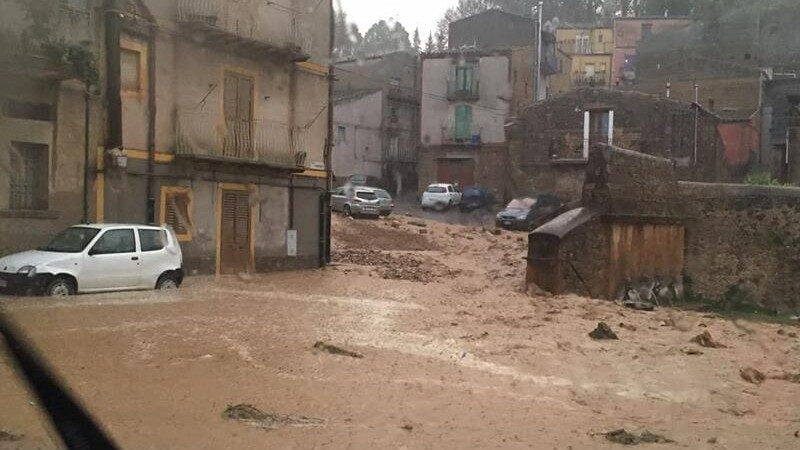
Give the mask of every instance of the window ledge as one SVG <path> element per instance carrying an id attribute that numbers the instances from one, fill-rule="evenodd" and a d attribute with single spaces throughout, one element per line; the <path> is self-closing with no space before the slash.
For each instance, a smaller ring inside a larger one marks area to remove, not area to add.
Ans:
<path id="1" fill-rule="evenodd" d="M 60 212 L 47 210 L 0 210 L 0 218 L 13 218 L 36 219 L 44 219 L 51 220 L 60 218 Z"/>
<path id="2" fill-rule="evenodd" d="M 550 161 L 552 165 L 586 165 L 589 159 L 579 158 L 557 158 L 555 159 L 551 159 Z"/>

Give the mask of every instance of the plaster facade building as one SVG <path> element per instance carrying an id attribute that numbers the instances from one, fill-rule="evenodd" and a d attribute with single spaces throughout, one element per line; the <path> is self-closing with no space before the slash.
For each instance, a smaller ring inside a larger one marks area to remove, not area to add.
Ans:
<path id="1" fill-rule="evenodd" d="M 174 228 L 182 244 L 186 273 L 239 273 L 283 268 L 316 266 L 325 262 L 327 251 L 327 199 L 329 111 L 330 2 L 292 1 L 290 9 L 254 0 L 232 3 L 219 0 L 110 0 L 85 2 L 88 13 L 96 18 L 95 52 L 101 73 L 97 103 L 106 105 L 91 124 L 100 137 L 91 142 L 88 162 L 72 168 L 83 173 L 90 190 L 88 221 L 107 222 L 166 223 Z M 53 234 L 33 232 L 28 241 L 44 244 Z M 62 129 L 68 136 L 78 130 Z M 72 213 L 70 224 L 79 221 Z"/>
<path id="2" fill-rule="evenodd" d="M 691 23 L 688 18 L 680 17 L 622 17 L 614 19 L 614 46 L 612 66 L 612 82 L 615 86 L 636 81 L 637 47 L 640 41 L 647 40 L 652 36 L 665 31 L 683 28 Z"/>
<path id="3" fill-rule="evenodd" d="M 511 110 L 512 84 L 510 51 L 454 51 L 424 55 L 422 62 L 421 142 L 418 167 L 418 191 L 423 191 L 430 183 L 457 183 L 462 186 L 479 185 L 492 189 L 498 198 L 505 197 L 507 166 L 507 145 L 505 126 Z"/>
<path id="4" fill-rule="evenodd" d="M 614 36 L 612 27 L 588 25 L 563 25 L 556 30 L 558 66 L 559 72 L 549 77 L 549 94 L 554 95 L 580 87 L 602 87 L 611 85 L 612 75 L 611 71 L 614 48 Z"/>
<path id="5" fill-rule="evenodd" d="M 334 121 L 335 125 L 334 174 L 338 183 L 353 175 L 363 175 L 375 177 L 382 186 L 396 195 L 416 191 L 416 177 L 417 151 L 420 115 L 419 55 L 409 52 L 396 52 L 357 60 L 347 60 L 336 63 L 336 69 Z"/>

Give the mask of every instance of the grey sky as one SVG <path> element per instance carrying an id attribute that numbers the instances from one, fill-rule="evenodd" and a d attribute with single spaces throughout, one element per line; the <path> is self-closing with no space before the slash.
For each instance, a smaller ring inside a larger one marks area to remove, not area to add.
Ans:
<path id="1" fill-rule="evenodd" d="M 457 0 L 340 0 L 342 7 L 348 16 L 348 20 L 357 24 L 361 32 L 365 33 L 370 26 L 379 20 L 393 18 L 401 22 L 412 36 L 414 28 L 419 27 L 423 45 L 430 32 L 434 31 L 436 22 L 441 18 L 447 8 L 457 4 Z M 333 0 L 336 7 L 337 0 Z"/>

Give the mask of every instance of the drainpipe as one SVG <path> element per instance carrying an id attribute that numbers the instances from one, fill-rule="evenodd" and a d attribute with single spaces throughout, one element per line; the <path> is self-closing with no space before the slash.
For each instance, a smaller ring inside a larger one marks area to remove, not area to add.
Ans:
<path id="1" fill-rule="evenodd" d="M 106 78 L 107 120 L 107 130 L 106 149 L 122 148 L 122 114 L 121 107 L 120 40 L 121 21 L 124 10 L 120 0 L 105 0 L 104 6 L 105 22 Z"/>
<path id="2" fill-rule="evenodd" d="M 334 71 L 333 55 L 334 49 L 334 41 L 335 37 L 334 32 L 335 19 L 334 15 L 333 0 L 328 0 L 329 12 L 329 42 L 328 93 L 328 126 L 325 150 L 324 161 L 326 173 L 326 184 L 325 201 L 322 202 L 325 207 L 325 218 L 326 224 L 324 232 L 324 257 L 321 262 L 324 264 L 330 263 L 331 259 L 331 219 L 330 196 L 333 181 L 331 153 L 333 144 L 332 140 L 333 132 L 333 93 Z"/>
<path id="3" fill-rule="evenodd" d="M 156 116 L 157 112 L 156 97 L 156 31 L 154 25 L 150 31 L 148 42 L 148 62 L 147 66 L 148 84 L 148 149 L 147 172 L 146 201 L 146 223 L 155 224 L 154 171 L 155 167 L 156 127 Z"/>
<path id="4" fill-rule="evenodd" d="M 693 161 L 695 166 L 697 165 L 698 155 L 698 144 L 699 110 L 699 85 L 695 82 L 693 86 L 694 88 L 695 108 L 694 131 L 694 142 Z"/>
<path id="5" fill-rule="evenodd" d="M 89 86 L 85 86 L 84 99 L 84 165 L 83 188 L 83 210 L 82 223 L 89 223 L 88 215 L 89 203 L 89 191 L 88 187 L 90 142 L 89 143 L 90 129 L 90 97 Z"/>

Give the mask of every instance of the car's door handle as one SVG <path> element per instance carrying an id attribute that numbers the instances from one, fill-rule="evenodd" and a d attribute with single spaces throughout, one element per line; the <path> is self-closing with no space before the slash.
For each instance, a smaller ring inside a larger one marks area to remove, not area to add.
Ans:
<path id="1" fill-rule="evenodd" d="M 140 260 L 139 259 L 139 257 L 132 257 L 131 260 L 136 261 Z"/>

